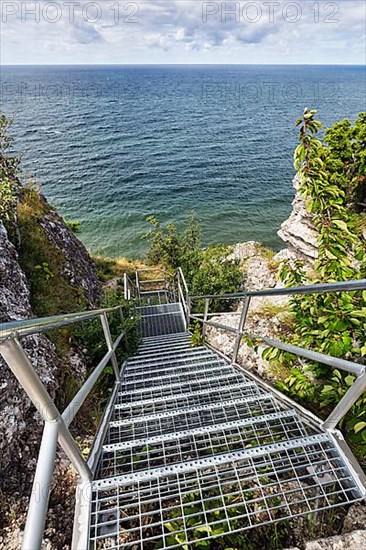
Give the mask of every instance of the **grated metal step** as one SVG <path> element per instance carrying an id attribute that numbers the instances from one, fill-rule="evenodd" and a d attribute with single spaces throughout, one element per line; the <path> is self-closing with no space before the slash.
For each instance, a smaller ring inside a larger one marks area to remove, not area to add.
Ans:
<path id="1" fill-rule="evenodd" d="M 124 382 L 120 386 L 122 391 L 134 391 L 134 390 L 163 384 L 170 385 L 176 382 L 184 383 L 186 382 L 203 380 L 201 378 L 211 378 L 216 380 L 216 385 L 218 384 L 221 378 L 224 378 L 232 373 L 232 369 L 219 359 L 208 368 L 205 369 L 201 368 L 208 365 L 204 363 L 196 365 L 197 368 L 184 373 L 176 374 L 173 373 L 167 374 L 163 377 L 160 375 L 149 378 L 146 376 L 140 376 L 139 378 Z"/>
<path id="2" fill-rule="evenodd" d="M 184 331 L 184 319 L 179 304 L 140 307 L 144 336 L 140 353 L 126 363 L 102 449 L 93 488 L 90 530 L 90 548 L 95 550 L 105 548 L 151 550 L 159 548 L 199 548 L 205 540 L 338 506 L 361 500 L 365 491 L 332 435 L 322 429 L 308 423 L 274 395 L 205 347 L 191 348 L 189 334 Z"/>
<path id="3" fill-rule="evenodd" d="M 149 355 L 142 355 L 132 359 L 128 361 L 128 366 L 139 365 L 168 362 L 171 361 L 176 361 L 182 358 L 186 358 L 193 357 L 200 354 L 204 354 L 208 357 L 213 357 L 216 355 L 206 348 L 202 347 L 192 348 L 190 347 L 182 350 L 164 351 L 156 352 Z"/>
<path id="4" fill-rule="evenodd" d="M 176 548 L 185 544 L 246 530 L 278 521 L 354 502 L 360 499 L 360 491 L 328 434 L 319 434 L 259 447 L 255 447 L 201 459 L 100 480 L 94 482 L 91 519 L 91 548 L 95 550 L 103 539 L 110 538 L 111 548 L 154 548 L 157 543 L 164 548 Z"/>
<path id="5" fill-rule="evenodd" d="M 197 357 L 173 363 L 154 364 L 141 367 L 134 367 L 136 368 L 127 367 L 125 373 L 125 380 L 129 381 L 133 379 L 137 380 L 141 375 L 147 379 L 154 377 L 157 373 L 163 376 L 170 373 L 188 373 L 192 370 L 202 367 L 202 372 L 204 372 L 212 366 L 220 364 L 226 366 L 225 362 L 224 362 L 218 358 L 215 359 L 210 356 L 204 355 L 205 356 L 199 355 Z"/>
<path id="6" fill-rule="evenodd" d="M 279 410 L 279 407 L 273 399 L 271 394 L 262 394 L 234 400 L 225 401 L 214 404 L 204 405 L 173 410 L 141 417 L 124 419 L 110 422 L 107 438 L 109 443 L 119 441 L 119 442 L 157 435 L 167 433 L 213 425 L 217 423 L 228 422 L 261 415 L 271 413 Z"/>
<path id="7" fill-rule="evenodd" d="M 167 304 L 156 306 L 140 307 L 140 312 L 142 316 L 141 321 L 141 328 L 143 337 L 149 337 L 159 335 L 173 334 L 185 331 L 185 321 L 181 305 L 179 304 Z"/>
<path id="8" fill-rule="evenodd" d="M 157 398 L 135 400 L 131 403 L 117 403 L 114 408 L 119 411 L 128 410 L 131 417 L 139 415 L 159 412 L 166 410 L 179 408 L 185 405 L 194 404 L 192 405 L 201 404 L 215 403 L 219 401 L 226 400 L 237 397 L 245 397 L 249 395 L 256 395 L 260 393 L 258 386 L 253 382 L 237 384 L 221 387 L 215 387 L 210 389 L 200 390 Z M 143 414 L 138 412 L 143 410 Z"/>
<path id="9" fill-rule="evenodd" d="M 172 343 L 168 345 L 158 345 L 146 349 L 142 347 L 139 351 L 139 357 L 143 358 L 143 357 L 160 353 L 166 353 L 177 352 L 185 350 L 194 349 L 191 344 L 191 343 L 187 341 L 182 341 L 184 342 Z"/>
<path id="10" fill-rule="evenodd" d="M 282 411 L 254 418 L 248 418 L 235 422 L 228 422 L 178 432 L 165 434 L 136 441 L 132 441 L 104 446 L 99 473 L 99 477 L 112 477 L 142 470 L 146 470 L 158 467 L 236 451 L 257 446 L 309 436 L 295 412 L 291 411 Z"/>
<path id="11" fill-rule="evenodd" d="M 163 398 L 167 398 L 172 396 L 176 396 L 187 392 L 216 390 L 218 386 L 216 378 L 202 378 L 195 381 L 188 381 L 184 383 L 178 382 L 166 385 L 150 386 L 132 391 L 119 392 L 117 398 L 117 403 L 129 403 L 134 401 L 147 400 L 159 400 Z M 245 382 L 244 376 L 238 373 L 234 373 L 220 381 L 220 388 L 224 389 L 232 384 L 239 384 Z"/>

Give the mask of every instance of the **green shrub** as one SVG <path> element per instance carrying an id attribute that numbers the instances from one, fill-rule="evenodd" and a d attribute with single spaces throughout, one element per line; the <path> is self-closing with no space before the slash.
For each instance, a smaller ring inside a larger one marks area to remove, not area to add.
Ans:
<path id="1" fill-rule="evenodd" d="M 147 219 L 153 228 L 144 237 L 148 239 L 150 247 L 148 253 L 148 259 L 151 263 L 163 265 L 169 272 L 174 273 L 178 267 L 182 268 L 191 295 L 220 294 L 240 291 L 243 281 L 243 275 L 239 268 L 239 261 L 227 259 L 232 248 L 224 245 L 209 246 L 206 250 L 202 248 L 200 228 L 194 215 L 188 218 L 185 228 L 179 232 L 173 223 L 169 222 L 165 228 L 152 215 Z M 229 311 L 235 306 L 234 301 L 212 301 L 210 311 Z M 194 303 L 194 310 L 201 311 L 203 307 L 203 301 Z"/>
<path id="2" fill-rule="evenodd" d="M 295 166 L 300 179 L 300 192 L 306 203 L 307 209 L 318 232 L 318 258 L 314 265 L 315 277 L 310 280 L 301 262 L 282 264 L 279 273 L 281 280 L 288 286 L 358 279 L 366 277 L 366 243 L 364 231 L 364 215 L 359 212 L 366 207 L 364 200 L 366 193 L 365 179 L 366 167 L 366 114 L 362 112 L 353 126 L 347 119 L 336 124 L 325 132 L 324 144 L 314 136 L 323 125 L 314 119 L 316 112 L 305 110 L 303 116 L 297 123 L 300 128 L 300 143 L 295 152 Z M 293 333 L 289 340 L 296 345 L 334 356 L 362 362 L 366 361 L 366 338 L 364 330 L 364 320 L 366 316 L 366 292 L 358 292 L 305 295 L 296 296 L 291 299 L 291 308 L 295 318 Z M 327 412 L 338 403 L 351 384 L 353 377 L 341 374 L 319 364 L 301 361 L 291 355 L 273 350 L 267 358 L 281 362 L 292 370 L 287 379 L 278 386 L 295 398 L 299 398 L 318 412 L 322 409 Z M 350 443 L 358 443 L 355 451 L 361 458 L 366 456 L 366 426 L 365 397 L 361 397 L 341 424 Z"/>

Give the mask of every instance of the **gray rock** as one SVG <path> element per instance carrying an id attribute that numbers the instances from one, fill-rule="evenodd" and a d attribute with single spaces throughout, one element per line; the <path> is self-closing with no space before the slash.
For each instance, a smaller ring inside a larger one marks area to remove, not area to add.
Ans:
<path id="1" fill-rule="evenodd" d="M 351 533 L 347 534 L 309 542 L 305 546 L 305 550 L 362 550 L 366 548 L 366 530 L 358 530 Z"/>
<path id="2" fill-rule="evenodd" d="M 27 464 L 36 451 L 35 446 L 39 440 L 41 428 L 41 421 L 27 397 L 8 367 L 0 357 L 0 385 L 1 389 L 0 408 L 0 468 L 5 474 L 10 466 L 13 479 L 17 466 L 27 472 Z M 18 255 L 12 243 L 8 240 L 6 230 L 0 221 L 0 322 L 32 318 L 29 296 L 29 291 L 25 276 L 18 264 Z M 54 396 L 57 386 L 57 373 L 61 371 L 61 365 L 53 344 L 44 335 L 36 335 L 22 339 L 23 346 L 36 371 L 52 396 Z"/>
<path id="3" fill-rule="evenodd" d="M 83 244 L 67 226 L 63 220 L 56 211 L 50 209 L 44 216 L 40 223 L 47 237 L 57 249 L 61 251 L 64 261 L 63 268 L 65 276 L 70 282 L 70 283 L 83 290 L 83 293 L 90 307 L 94 307 L 96 305 L 101 292 L 101 284 L 98 278 L 95 265 Z M 47 204 L 46 198 L 42 197 L 42 199 Z"/>
<path id="4" fill-rule="evenodd" d="M 362 530 L 366 529 L 366 504 L 358 503 L 351 506 L 344 521 L 343 526 L 342 532 L 343 534 L 351 532 L 355 530 Z"/>
<path id="5" fill-rule="evenodd" d="M 305 202 L 299 192 L 300 182 L 298 176 L 295 176 L 293 183 L 296 193 L 295 198 L 292 204 L 293 209 L 288 219 L 282 224 L 278 234 L 282 240 L 286 243 L 290 252 L 299 259 L 306 261 L 308 263 L 312 264 L 318 256 L 318 233 L 312 222 L 311 216 L 307 211 Z"/>

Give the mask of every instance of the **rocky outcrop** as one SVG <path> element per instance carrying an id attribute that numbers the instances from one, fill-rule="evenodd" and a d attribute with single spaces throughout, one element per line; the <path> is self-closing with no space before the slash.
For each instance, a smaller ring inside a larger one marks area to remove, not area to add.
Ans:
<path id="1" fill-rule="evenodd" d="M 298 176 L 295 176 L 293 183 L 296 193 L 295 198 L 292 204 L 293 208 L 289 218 L 282 224 L 278 234 L 282 240 L 286 243 L 291 254 L 299 259 L 311 264 L 318 257 L 318 247 L 317 242 L 318 238 L 318 234 L 312 222 L 311 217 L 306 208 L 306 204 L 299 191 L 300 183 Z"/>
<path id="2" fill-rule="evenodd" d="M 20 480 L 26 483 L 31 479 L 31 475 L 34 468 L 34 458 L 37 452 L 42 425 L 41 419 L 8 367 L 0 357 L 0 386 L 1 390 L 0 407 L 0 470 L 4 477 L 3 482 L 8 489 L 14 482 L 14 488 L 19 489 Z M 15 320 L 27 319 L 32 317 L 29 297 L 29 291 L 24 273 L 19 268 L 17 251 L 8 239 L 6 230 L 0 221 L 0 323 Z M 53 398 L 57 388 L 57 377 L 62 367 L 53 344 L 44 335 L 37 335 L 22 339 L 23 346 L 34 367 Z"/>
<path id="3" fill-rule="evenodd" d="M 63 264 L 62 269 L 67 280 L 76 287 L 82 289 L 84 295 L 90 307 L 95 306 L 100 296 L 101 288 L 100 282 L 97 275 L 95 266 L 88 252 L 84 246 L 76 237 L 55 210 L 48 209 L 39 223 L 44 231 L 46 238 L 48 238 L 54 247 L 58 249 L 62 254 L 63 258 Z M 45 198 L 41 197 L 45 202 Z"/>
<path id="4" fill-rule="evenodd" d="M 15 377 L 0 356 L 0 459 L 1 513 L 0 528 L 5 528 L 0 536 L 0 548 L 9 549 L 16 547 L 12 546 L 21 528 L 35 468 L 43 426 L 40 416 L 28 398 Z M 63 266 L 64 277 L 70 284 L 82 289 L 88 305 L 92 307 L 96 305 L 101 289 L 94 265 L 85 248 L 73 234 L 56 212 L 49 208 L 39 223 L 53 246 L 58 248 L 64 259 Z M 25 273 L 21 269 L 17 250 L 9 239 L 4 224 L 0 220 L 0 325 L 9 321 L 28 319 L 34 317 L 31 305 L 30 292 Z M 55 397 L 67 371 L 74 379 L 84 379 L 86 371 L 85 359 L 79 349 L 71 349 L 61 360 L 53 343 L 45 335 L 34 335 L 21 340 L 24 349 L 34 368 L 53 400 Z M 59 454 L 55 475 L 60 478 L 60 472 L 68 471 L 69 465 L 62 462 L 62 454 Z M 62 548 L 61 543 L 48 548 Z M 60 517 L 59 513 L 54 515 L 54 522 Z M 65 537 L 65 531 L 61 530 L 62 536 Z M 68 488 L 73 492 L 72 485 Z"/>

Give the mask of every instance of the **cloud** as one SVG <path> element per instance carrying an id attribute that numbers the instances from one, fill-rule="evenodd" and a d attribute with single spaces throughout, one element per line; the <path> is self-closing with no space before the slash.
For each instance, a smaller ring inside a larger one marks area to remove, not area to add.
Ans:
<path id="1" fill-rule="evenodd" d="M 180 62 L 191 63 L 214 62 L 243 62 L 249 54 L 252 63 L 365 63 L 365 28 L 366 6 L 363 1 L 355 0 L 319 1 L 298 0 L 294 2 L 282 0 L 275 1 L 207 2 L 195 0 L 101 0 L 94 2 L 83 0 L 71 2 L 66 0 L 27 2 L 2 0 L 2 63 L 115 63 Z M 30 11 L 37 5 L 40 15 L 38 23 Z M 56 22 L 50 22 L 59 12 L 63 16 Z M 14 15 L 8 15 L 14 5 L 19 8 Z M 5 10 L 8 18 L 4 22 Z M 314 9 L 318 4 L 319 12 Z M 52 48 L 52 59 L 49 53 Z"/>

